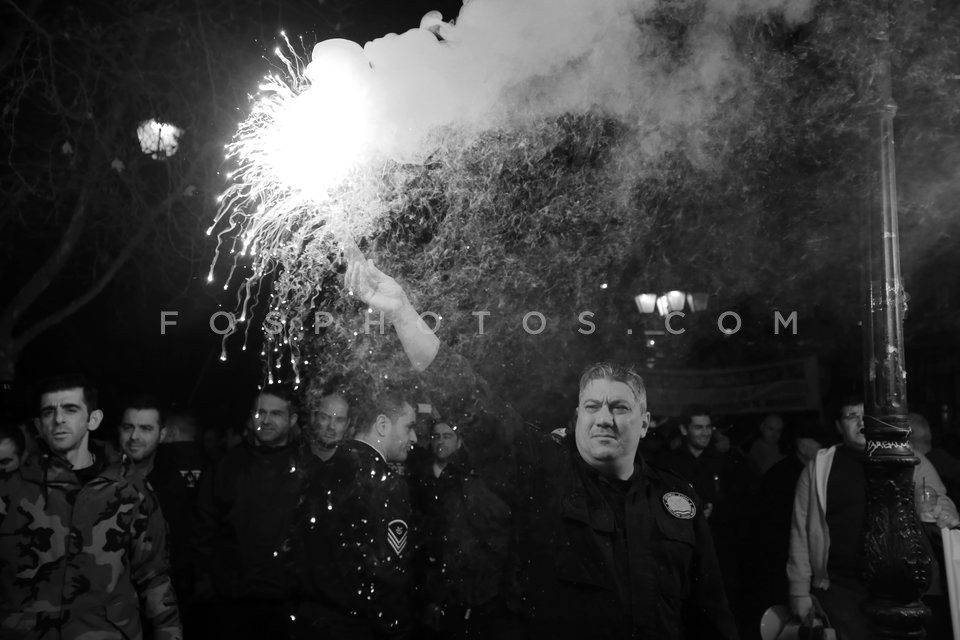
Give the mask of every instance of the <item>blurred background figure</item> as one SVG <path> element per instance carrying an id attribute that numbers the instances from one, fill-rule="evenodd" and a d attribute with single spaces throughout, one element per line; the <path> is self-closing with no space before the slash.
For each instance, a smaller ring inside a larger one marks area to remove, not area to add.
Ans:
<path id="1" fill-rule="evenodd" d="M 748 550 L 748 563 L 757 569 L 751 579 L 744 582 L 744 594 L 751 617 L 758 619 L 763 611 L 773 605 L 786 603 L 788 597 L 787 580 L 784 568 L 787 564 L 791 522 L 797 478 L 822 447 L 834 440 L 816 419 L 807 419 L 785 428 L 781 443 L 786 455 L 761 477 L 758 491 L 749 512 L 751 523 Z"/>
<path id="2" fill-rule="evenodd" d="M 780 415 L 774 414 L 768 414 L 761 422 L 758 427 L 758 433 L 744 444 L 743 449 L 752 468 L 758 477 L 762 476 L 773 466 L 786 457 L 781 449 L 781 436 L 784 430 L 784 422 Z"/>
<path id="3" fill-rule="evenodd" d="M 909 418 L 912 429 L 910 439 L 911 446 L 916 453 L 926 456 L 938 473 L 946 488 L 948 496 L 956 503 L 960 494 L 960 461 L 938 443 L 934 447 L 934 440 L 931 428 L 927 420 L 920 413 L 909 413 Z"/>
<path id="4" fill-rule="evenodd" d="M 174 408 L 165 414 L 165 423 L 152 472 L 149 479 L 159 499 L 170 530 L 169 543 L 171 562 L 171 576 L 181 609 L 181 615 L 186 634 L 190 634 L 196 627 L 197 610 L 194 604 L 193 589 L 196 578 L 194 570 L 195 559 L 191 543 L 200 478 L 205 465 L 202 447 L 199 443 L 200 426 L 196 415 L 188 409 Z"/>
<path id="5" fill-rule="evenodd" d="M 741 550 L 748 525 L 744 510 L 751 490 L 747 468 L 740 453 L 731 449 L 729 437 L 723 434 L 718 448 L 714 442 L 716 430 L 708 408 L 702 405 L 693 405 L 688 408 L 680 429 L 683 440 L 679 447 L 665 452 L 660 458 L 661 464 L 691 484 L 702 502 L 720 566 L 724 587 L 731 609 L 738 620 L 742 620 L 739 571 Z"/>
<path id="6" fill-rule="evenodd" d="M 306 445 L 309 447 L 311 454 L 321 461 L 325 462 L 330 460 L 347 434 L 350 422 L 350 406 L 346 398 L 342 393 L 335 392 L 322 395 L 311 408 L 307 424 L 303 430 Z"/>
<path id="7" fill-rule="evenodd" d="M 457 428 L 446 421 L 436 419 L 430 430 L 431 465 L 411 470 L 410 478 L 414 510 L 423 532 L 421 560 L 425 597 L 425 637 L 449 639 L 505 637 L 506 607 L 501 591 L 508 554 L 510 535 L 510 508 L 487 485 L 470 465 L 463 439 Z"/>
<path id="8" fill-rule="evenodd" d="M 2 424 L 0 427 L 0 474 L 11 473 L 18 469 L 24 458 L 26 450 L 26 438 L 21 430 L 11 424 Z"/>

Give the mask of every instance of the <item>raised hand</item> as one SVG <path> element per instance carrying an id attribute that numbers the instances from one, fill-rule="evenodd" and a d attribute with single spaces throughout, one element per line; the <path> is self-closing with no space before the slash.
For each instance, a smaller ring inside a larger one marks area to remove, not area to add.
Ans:
<path id="1" fill-rule="evenodd" d="M 350 262 L 346 273 L 345 282 L 348 291 L 362 300 L 373 311 L 379 311 L 393 324 L 403 347 L 413 367 L 419 371 L 425 370 L 435 358 L 439 348 L 439 340 L 425 323 L 410 303 L 404 290 L 395 279 L 377 269 L 371 260 L 365 260 L 361 257 Z"/>
<path id="2" fill-rule="evenodd" d="M 346 272 L 345 285 L 352 294 L 357 296 L 374 311 L 382 312 L 392 320 L 409 303 L 406 294 L 403 289 L 395 279 L 377 269 L 372 260 L 362 261 L 358 260 L 350 263 Z"/>

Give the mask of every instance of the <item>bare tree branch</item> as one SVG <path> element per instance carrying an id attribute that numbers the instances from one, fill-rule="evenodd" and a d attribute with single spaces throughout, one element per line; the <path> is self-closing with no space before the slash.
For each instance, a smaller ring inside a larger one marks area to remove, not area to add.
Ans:
<path id="1" fill-rule="evenodd" d="M 68 317 L 74 314 L 101 293 L 140 245 L 143 240 L 155 227 L 153 222 L 176 201 L 180 199 L 179 194 L 174 194 L 158 204 L 150 216 L 149 222 L 140 225 L 136 233 L 122 247 L 105 272 L 79 296 L 64 306 L 35 323 L 30 328 L 14 338 L 14 343 L 21 346 L 27 344 L 48 329 L 58 324 Z"/>
<path id="2" fill-rule="evenodd" d="M 0 333 L 11 333 L 14 326 L 24 313 L 50 285 L 71 256 L 85 224 L 88 214 L 88 190 L 85 184 L 81 190 L 69 224 L 61 237 L 57 247 L 51 254 L 42 266 L 18 292 L 4 310 L 0 324 Z"/>

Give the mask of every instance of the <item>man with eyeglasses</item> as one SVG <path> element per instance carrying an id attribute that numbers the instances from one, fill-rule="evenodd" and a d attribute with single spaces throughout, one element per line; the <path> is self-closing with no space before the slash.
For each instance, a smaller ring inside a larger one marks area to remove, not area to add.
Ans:
<path id="1" fill-rule="evenodd" d="M 343 393 L 336 391 L 322 394 L 310 412 L 310 418 L 307 425 L 303 430 L 304 439 L 311 453 L 321 462 L 327 462 L 333 457 L 338 447 L 343 441 L 349 426 L 350 416 L 350 406 Z"/>
<path id="2" fill-rule="evenodd" d="M 835 424 L 843 442 L 819 451 L 800 476 L 795 492 L 787 570 L 791 611 L 803 620 L 812 611 L 814 595 L 842 640 L 866 639 L 871 637 L 868 622 L 860 607 L 868 593 L 860 581 L 858 563 L 861 533 L 866 511 L 866 478 L 863 463 L 866 441 L 864 433 L 864 403 L 860 396 L 845 396 L 837 404 Z M 914 481 L 917 486 L 931 487 L 940 497 L 941 504 L 936 517 L 938 527 L 951 527 L 960 524 L 956 508 L 946 495 L 944 486 L 932 465 L 924 456 L 917 454 L 920 462 L 914 469 Z"/>

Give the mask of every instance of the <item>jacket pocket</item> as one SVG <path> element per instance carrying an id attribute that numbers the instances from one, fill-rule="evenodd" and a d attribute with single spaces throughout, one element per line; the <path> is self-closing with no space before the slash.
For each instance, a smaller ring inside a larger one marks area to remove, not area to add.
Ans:
<path id="1" fill-rule="evenodd" d="M 691 576 L 696 556 L 696 538 L 692 521 L 676 519 L 671 516 L 669 521 L 663 516 L 656 518 L 654 553 L 661 595 L 679 598 L 687 598 L 691 590 Z"/>
<path id="2" fill-rule="evenodd" d="M 562 547 L 556 558 L 559 579 L 563 582 L 594 589 L 614 590 L 613 577 L 605 560 L 601 545 L 605 542 L 594 538 L 589 538 L 576 541 L 580 544 L 571 544 L 570 540 Z"/>

